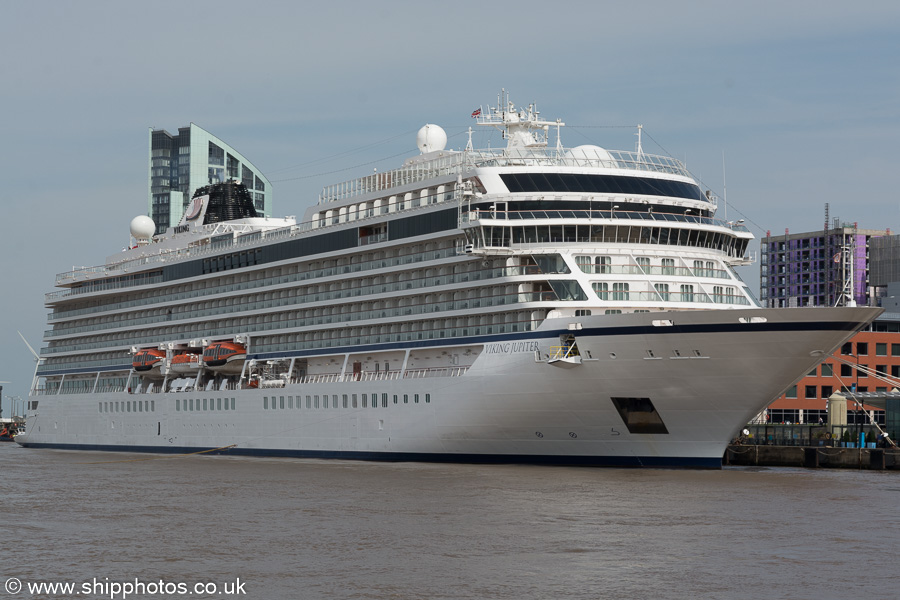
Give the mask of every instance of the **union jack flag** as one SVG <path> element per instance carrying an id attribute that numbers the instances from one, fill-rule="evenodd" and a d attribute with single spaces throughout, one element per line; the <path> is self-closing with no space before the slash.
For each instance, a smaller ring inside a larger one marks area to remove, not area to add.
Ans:
<path id="1" fill-rule="evenodd" d="M 481 108 L 479 108 L 477 109 L 471 113 L 471 117 L 474 118 L 475 118 L 481 115 L 482 111 L 481 112 Z"/>

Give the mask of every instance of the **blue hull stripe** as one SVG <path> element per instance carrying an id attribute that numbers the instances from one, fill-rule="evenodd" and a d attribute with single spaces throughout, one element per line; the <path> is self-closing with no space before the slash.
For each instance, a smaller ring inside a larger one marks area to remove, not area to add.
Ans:
<path id="1" fill-rule="evenodd" d="M 646 326 L 637 326 L 585 328 L 576 333 L 581 336 L 663 335 L 668 334 L 786 331 L 813 331 L 817 330 L 854 331 L 862 325 L 858 322 L 819 322 L 813 321 L 762 323 L 717 323 L 678 325 L 676 320 L 675 325 L 666 327 Z M 289 358 L 320 355 L 372 352 L 376 351 L 441 346 L 449 346 L 532 339 L 545 339 L 558 338 L 561 334 L 572 333 L 568 330 L 560 329 L 547 331 L 534 331 L 496 335 L 409 341 L 390 343 L 328 348 L 290 352 L 291 351 L 252 354 L 248 354 L 247 359 L 258 359 Z M 128 370 L 132 366 L 128 363 L 116 366 L 77 368 L 38 372 L 39 376 Z"/>
<path id="2" fill-rule="evenodd" d="M 243 448 L 230 448 L 222 450 L 211 450 L 208 454 L 272 457 L 355 460 L 389 462 L 416 462 L 482 464 L 514 464 L 627 467 L 722 469 L 722 458 L 682 457 L 666 457 L 538 455 L 466 454 L 440 453 L 400 453 L 302 450 Z M 198 447 L 177 447 L 40 443 L 25 443 L 24 447 L 87 451 L 139 452 L 163 454 L 186 454 L 202 452 L 211 449 Z"/>

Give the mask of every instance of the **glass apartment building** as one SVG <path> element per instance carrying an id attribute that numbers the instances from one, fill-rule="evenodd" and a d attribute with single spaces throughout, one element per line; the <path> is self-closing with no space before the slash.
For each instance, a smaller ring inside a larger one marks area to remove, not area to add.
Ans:
<path id="1" fill-rule="evenodd" d="M 150 129 L 149 136 L 150 151 L 148 213 L 156 224 L 156 232 L 160 233 L 179 222 L 196 189 L 208 185 L 237 179 L 250 190 L 256 210 L 264 216 L 272 216 L 272 188 L 270 182 L 250 161 L 224 142 L 193 123 L 187 127 L 179 128 L 177 136 L 163 130 Z"/>

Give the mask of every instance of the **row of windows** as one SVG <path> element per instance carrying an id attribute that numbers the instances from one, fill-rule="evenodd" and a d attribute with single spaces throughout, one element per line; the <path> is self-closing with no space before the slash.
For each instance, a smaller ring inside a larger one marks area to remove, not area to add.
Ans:
<path id="1" fill-rule="evenodd" d="M 803 388 L 803 399 L 828 399 L 835 391 L 834 387 L 829 385 L 818 386 L 812 385 L 805 385 Z M 855 382 L 847 384 L 845 391 L 864 393 L 869 391 L 869 386 L 859 386 Z M 794 385 L 785 393 L 785 398 L 790 399 L 798 399 L 798 386 Z M 875 388 L 875 392 L 888 392 L 887 386 L 879 386 Z"/>
<path id="2" fill-rule="evenodd" d="M 258 262 L 262 264 L 343 250 L 356 249 L 361 245 L 358 228 L 352 228 L 343 230 L 302 237 L 262 247 Z M 391 241 L 457 229 L 458 212 L 455 208 L 388 221 L 388 237 Z M 167 266 L 163 270 L 164 281 L 170 281 L 197 276 L 204 274 L 204 260 L 198 259 Z"/>
<path id="3" fill-rule="evenodd" d="M 857 371 L 853 365 L 841 363 L 840 366 L 840 378 L 850 377 L 855 378 L 868 378 L 867 372 L 861 369 Z M 814 368 L 808 373 L 807 377 L 834 377 L 834 371 L 833 364 L 825 363 L 818 367 Z M 875 365 L 876 374 L 887 376 L 890 370 L 890 377 L 900 377 L 900 365 Z M 868 364 L 860 363 L 859 366 L 863 368 L 867 368 Z"/>
<path id="4" fill-rule="evenodd" d="M 774 409 L 770 408 L 767 413 L 768 423 L 798 424 L 810 424 L 825 423 L 827 419 L 827 411 L 811 409 Z M 864 412 L 847 410 L 847 425 L 870 425 L 870 415 Z M 884 426 L 886 422 L 884 410 L 872 410 L 872 415 L 877 425 Z"/>
<path id="5" fill-rule="evenodd" d="M 677 197 L 707 202 L 708 200 L 696 184 L 652 178 L 606 175 L 551 173 L 502 173 L 501 178 L 511 193 L 528 192 L 567 192 L 659 196 Z"/>
<path id="6" fill-rule="evenodd" d="M 875 344 L 875 356 L 888 356 L 888 343 L 879 342 Z M 856 342 L 856 356 L 867 356 L 869 352 L 868 342 Z M 853 356 L 853 342 L 846 342 L 841 349 L 841 355 Z M 890 343 L 891 356 L 900 356 L 900 343 Z"/>
<path id="7" fill-rule="evenodd" d="M 423 189 L 416 192 L 408 192 L 402 195 L 398 195 L 367 202 L 325 210 L 314 215 L 312 220 L 319 227 L 372 217 L 376 215 L 386 214 L 426 205 L 453 200 L 454 193 L 446 186 L 441 185 L 433 189 Z"/>
<path id="8" fill-rule="evenodd" d="M 377 318 L 409 317 L 442 311 L 507 305 L 544 300 L 587 300 L 586 296 L 576 281 L 550 281 L 558 296 L 548 296 L 532 293 L 508 293 L 512 286 L 498 286 L 463 289 L 453 293 L 449 292 L 397 297 L 392 295 L 388 300 L 371 300 L 298 310 L 296 308 L 310 303 L 340 300 L 357 295 L 368 296 L 416 288 L 423 282 L 408 282 L 377 287 L 359 288 L 338 292 L 297 296 L 289 291 L 279 292 L 279 299 L 258 299 L 252 296 L 238 297 L 234 302 L 222 300 L 211 302 L 212 306 L 180 314 L 169 312 L 110 324 L 106 327 L 80 327 L 66 333 L 85 332 L 98 332 L 94 335 L 51 342 L 45 353 L 51 354 L 105 347 L 115 344 L 139 345 L 144 343 L 193 336 L 219 335 L 228 326 L 259 331 L 287 328 L 299 328 L 328 323 L 340 323 Z M 201 322 L 185 323 L 159 330 L 155 339 L 145 338 L 146 331 L 137 330 L 101 333 L 105 329 L 144 325 L 163 325 L 165 321 L 196 319 L 214 316 L 215 329 L 209 330 L 210 324 Z M 262 309 L 285 307 L 295 309 L 276 313 L 259 314 Z M 456 278 L 449 276 L 433 279 L 433 285 L 439 285 L 444 281 Z M 566 283 L 570 287 L 565 294 Z"/>
<path id="9" fill-rule="evenodd" d="M 361 394 L 342 394 L 340 397 L 336 394 L 331 395 L 329 400 L 329 395 L 305 395 L 305 401 L 306 409 L 317 408 L 367 408 L 377 408 L 379 404 L 379 393 Z M 284 409 L 300 409 L 302 404 L 302 396 L 295 396 L 281 396 L 263 397 L 263 409 L 269 410 Z M 409 404 L 412 397 L 412 404 L 420 404 L 420 394 L 403 394 L 401 399 L 401 395 L 392 394 L 392 403 L 396 405 L 400 403 Z M 383 392 L 380 396 L 381 408 L 387 408 L 389 403 L 389 394 Z M 430 394 L 424 394 L 424 403 L 430 403 Z"/>
<path id="10" fill-rule="evenodd" d="M 136 295 L 132 295 L 132 300 L 121 301 L 117 295 L 113 302 L 96 305 L 92 299 L 90 305 L 68 310 L 55 309 L 49 320 L 60 319 L 73 316 L 174 301 L 204 295 L 217 295 L 240 289 L 250 289 L 285 283 L 398 266 L 412 263 L 446 259 L 456 255 L 456 249 L 451 239 L 442 242 L 408 246 L 308 263 L 296 263 L 287 267 L 281 267 L 234 275 L 187 284 L 143 291 Z M 115 315 L 106 320 L 119 320 Z M 460 268 L 454 264 L 454 271 Z"/>
<path id="11" fill-rule="evenodd" d="M 615 282 L 611 284 L 604 282 L 591 282 L 592 288 L 600 300 L 625 301 L 659 301 L 717 303 L 750 304 L 748 300 L 736 291 L 735 287 L 725 286 L 713 286 L 712 296 L 703 291 L 695 291 L 695 286 L 690 284 L 681 284 L 677 291 L 670 291 L 670 287 L 675 288 L 667 283 L 654 283 L 654 292 L 640 291 L 631 291 L 631 284 L 623 282 Z"/>
<path id="12" fill-rule="evenodd" d="M 133 401 L 104 401 L 98 403 L 98 409 L 100 413 L 132 413 L 155 412 L 155 400 L 137 400 Z"/>
<path id="13" fill-rule="evenodd" d="M 134 332 L 102 334 L 106 330 L 143 325 L 163 324 L 162 321 L 184 321 L 217 315 L 219 325 L 242 325 L 248 328 L 265 323 L 275 323 L 285 320 L 296 321 L 297 326 L 305 326 L 340 323 L 379 318 L 390 318 L 473 308 L 481 308 L 535 301 L 539 298 L 532 292 L 517 292 L 519 286 L 514 284 L 461 289 L 439 293 L 430 290 L 425 294 L 403 296 L 391 295 L 382 300 L 371 299 L 350 303 L 315 304 L 324 301 L 341 300 L 344 294 L 313 294 L 295 297 L 289 290 L 274 294 L 256 295 L 200 302 L 175 308 L 146 311 L 145 316 L 96 324 L 56 328 L 48 334 L 48 338 L 87 332 L 101 334 L 91 338 L 80 338 L 80 343 L 121 341 L 125 343 L 134 336 Z M 267 316 L 245 316 L 258 310 L 281 307 L 309 306 L 286 313 L 272 313 Z M 185 324 L 182 329 L 171 331 L 176 336 L 190 335 L 191 331 L 203 329 L 202 323 Z M 61 342 L 53 341 L 54 353 L 63 351 Z M 397 291 L 403 287 L 385 286 L 384 292 Z"/>
<path id="14" fill-rule="evenodd" d="M 593 274 L 629 274 L 662 275 L 674 276 L 679 275 L 731 279 L 729 271 L 722 269 L 718 269 L 715 261 L 694 260 L 692 269 L 675 266 L 675 258 L 659 258 L 659 265 L 652 265 L 650 257 L 634 257 L 634 264 L 618 265 L 612 265 L 612 256 L 597 256 L 575 255 L 575 261 L 582 272 Z"/>
<path id="15" fill-rule="evenodd" d="M 175 401 L 175 405 L 176 411 L 185 411 L 189 412 L 202 411 L 235 411 L 235 397 L 231 398 L 212 398 L 194 399 L 190 398 L 186 399 L 178 398 Z"/>
<path id="16" fill-rule="evenodd" d="M 827 420 L 827 410 L 809 409 L 768 409 L 767 415 L 770 423 L 786 423 L 795 424 L 808 423 L 810 424 L 823 423 Z"/>
<path id="17" fill-rule="evenodd" d="M 547 225 L 483 226 L 477 229 L 476 245 L 491 247 L 505 247 L 512 244 L 573 243 L 634 244 L 673 246 L 682 246 L 718 250 L 730 256 L 741 257 L 745 254 L 749 240 L 745 238 L 738 238 L 729 233 L 699 229 L 676 228 L 623 224 L 607 225 L 568 224 L 564 225 Z"/>
<path id="18" fill-rule="evenodd" d="M 367 327 L 356 327 L 254 336 L 253 350 L 257 353 L 286 352 L 371 344 L 406 342 L 417 340 L 432 340 L 528 331 L 535 329 L 543 320 L 546 311 L 521 311 L 477 316 L 389 323 Z M 38 373 L 52 372 L 61 368 L 76 368 L 130 364 L 131 360 L 127 351 L 120 350 L 115 352 L 78 355 L 54 358 L 52 363 L 47 361 L 39 368 Z M 246 327 L 239 325 L 229 326 L 225 325 L 194 332 L 181 332 L 181 338 L 187 334 L 220 337 L 246 333 Z M 142 345 L 171 341 L 171 335 L 146 335 L 134 343 Z M 299 325 L 295 322 L 261 324 L 258 329 L 265 330 Z M 85 388 L 76 393 L 90 393 L 90 385 Z M 96 347 L 106 347 L 109 343 L 97 343 Z"/>
<path id="19" fill-rule="evenodd" d="M 259 328 L 261 324 L 291 321 L 289 327 L 301 327 L 313 324 L 306 319 L 323 313 L 306 310 L 264 315 L 255 314 L 261 309 L 281 307 L 292 308 L 309 303 L 353 299 L 357 297 L 387 294 L 403 290 L 422 289 L 524 274 L 522 267 L 488 268 L 477 261 L 415 271 L 403 271 L 387 275 L 335 281 L 325 284 L 302 286 L 257 294 L 250 294 L 194 302 L 170 308 L 146 311 L 143 317 L 127 320 L 111 316 L 99 320 L 107 326 L 99 327 L 94 319 L 56 326 L 48 337 L 84 332 L 97 333 L 105 329 L 144 325 L 162 325 L 164 321 L 195 319 L 214 315 L 216 325 L 221 325 L 221 315 L 234 312 L 233 324 Z M 443 293 L 436 297 L 397 297 L 393 294 L 389 300 L 341 303 L 339 313 L 344 314 L 398 307 L 410 307 L 417 303 L 430 304 L 507 294 L 482 286 Z M 108 346 L 113 341 L 130 344 L 142 344 L 148 341 L 141 338 L 142 331 L 121 331 L 116 333 L 91 336 L 69 340 L 51 341 L 47 350 L 49 354 Z M 192 323 L 157 331 L 164 337 L 183 337 L 195 332 L 199 335 L 216 335 L 218 332 L 206 331 L 207 323 Z M 258 287 L 255 282 L 219 287 L 223 293 Z M 186 298 L 211 295 L 205 292 L 181 295 Z M 420 312 L 409 308 L 396 314 L 409 315 Z M 291 277 L 280 277 L 275 283 L 290 281 Z M 269 325 L 263 329 L 278 329 L 279 325 Z M 531 301 L 525 298 L 517 300 L 509 297 L 509 301 Z M 498 304 L 509 303 L 505 297 Z M 372 314 L 367 318 L 377 318 L 379 314 Z M 353 320 L 349 314 L 345 320 Z"/>

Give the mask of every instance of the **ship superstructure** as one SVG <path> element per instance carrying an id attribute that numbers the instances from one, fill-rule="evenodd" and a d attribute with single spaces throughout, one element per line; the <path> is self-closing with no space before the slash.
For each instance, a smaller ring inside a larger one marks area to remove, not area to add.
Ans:
<path id="1" fill-rule="evenodd" d="M 668 157 L 589 146 L 562 148 L 559 121 L 543 121 L 535 107 L 517 108 L 505 98 L 477 117 L 478 125 L 501 128 L 508 146 L 489 150 L 445 149 L 446 133 L 429 124 L 417 136 L 421 153 L 398 168 L 327 187 L 302 220 L 262 218 L 233 209 L 243 192 L 237 181 L 199 190 L 179 225 L 153 237 L 153 221 L 133 221 L 134 247 L 109 258 L 104 266 L 78 269 L 57 276 L 58 291 L 47 295 L 50 323 L 29 404 L 29 430 L 18 442 L 35 446 L 180 451 L 228 447 L 230 452 L 349 458 L 549 462 L 575 464 L 715 466 L 729 438 L 754 414 L 879 312 L 875 309 L 763 310 L 733 268 L 746 262 L 751 235 L 742 224 L 715 219 L 716 197 L 702 190 L 680 162 Z"/>

